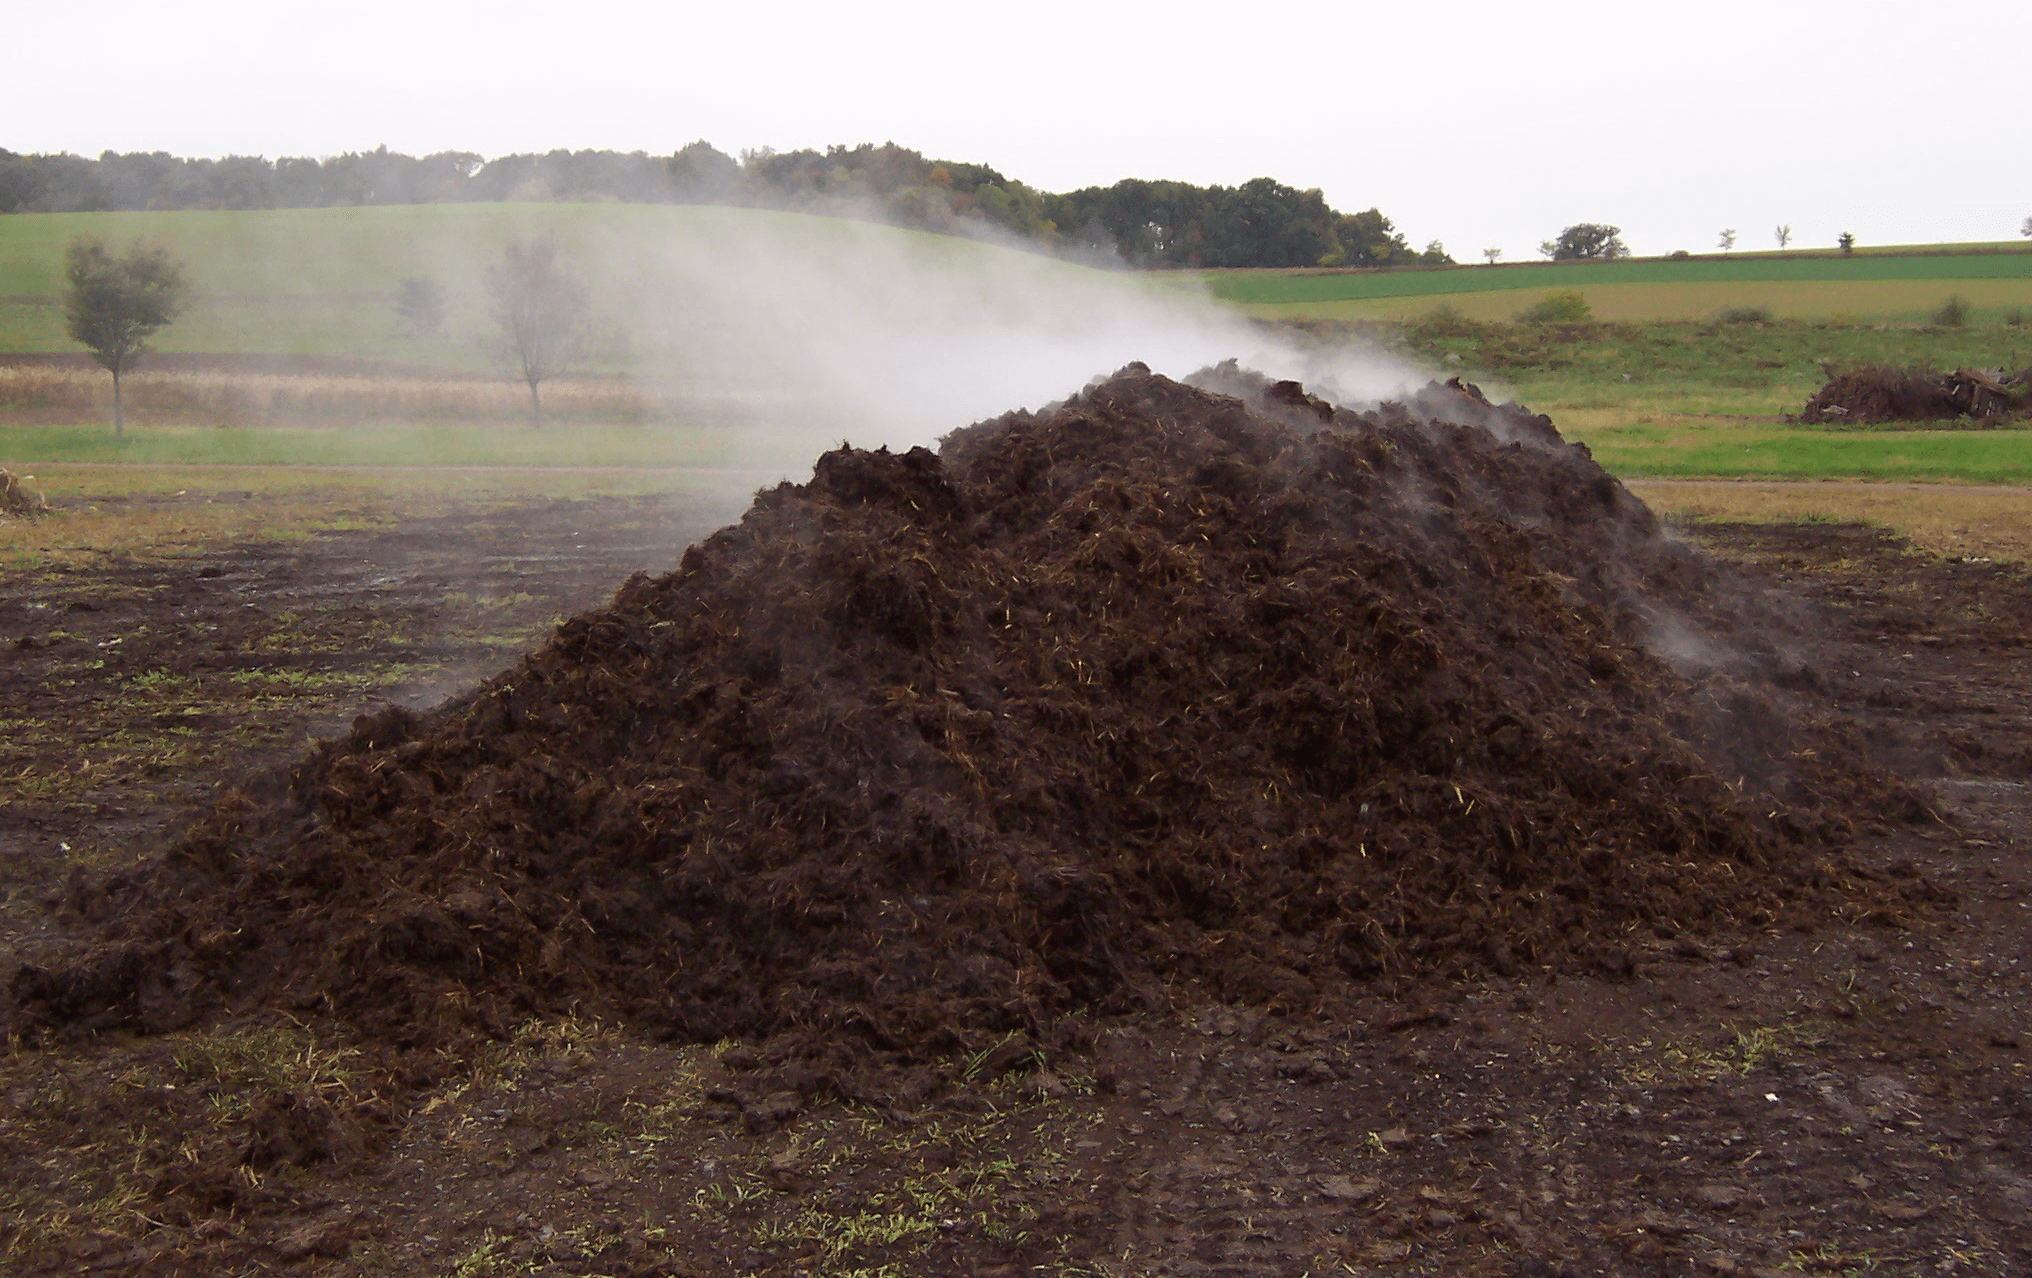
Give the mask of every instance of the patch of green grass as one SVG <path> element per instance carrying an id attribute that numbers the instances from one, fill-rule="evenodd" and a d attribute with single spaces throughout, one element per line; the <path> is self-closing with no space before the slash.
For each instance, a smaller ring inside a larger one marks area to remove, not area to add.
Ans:
<path id="1" fill-rule="evenodd" d="M 493 1278 L 506 1275 L 531 1273 L 537 1268 L 536 1263 L 529 1259 L 517 1260 L 508 1255 L 510 1240 L 500 1237 L 491 1229 L 486 1229 L 476 1244 L 454 1261 L 451 1273 L 455 1278 Z"/>
<path id="2" fill-rule="evenodd" d="M 1660 1043 L 1648 1040 L 1609 1049 L 1622 1060 L 1624 1071 L 1634 1082 L 1653 1083 L 1668 1081 L 1707 1081 L 1729 1076 L 1743 1076 L 1788 1053 L 1798 1035 L 1788 1028 L 1772 1026 L 1733 1030 L 1729 1040 L 1713 1045 L 1682 1041 Z"/>
<path id="3" fill-rule="evenodd" d="M 1865 364 L 2021 368 L 2032 364 L 2032 330 L 1991 327 L 1884 327 L 1792 320 L 1729 323 L 1712 321 L 1543 325 L 1477 321 L 1449 304 L 1402 325 L 1302 324 L 1298 326 L 1326 341 L 1382 340 L 1424 366 L 1457 368 L 1495 395 L 1510 396 L 1551 415 L 1564 432 L 1593 425 L 1588 416 L 1605 414 L 1619 426 L 1635 426 L 1642 418 L 1702 416 L 1775 419 L 1798 410 L 1825 381 L 1825 369 Z"/>
<path id="4" fill-rule="evenodd" d="M 728 430 L 706 427 L 575 425 L 568 429 L 536 430 L 523 423 L 424 424 L 396 423 L 335 429 L 278 427 L 248 428 L 138 426 L 117 438 L 103 425 L 17 425 L 0 430 L 0 455 L 39 467 L 44 463 L 116 463 L 187 466 L 375 466 L 379 467 L 560 466 L 668 467 L 724 464 L 736 442 Z"/>
<path id="5" fill-rule="evenodd" d="M 1210 291 L 1222 300 L 1249 305 L 1290 305 L 1379 298 L 1448 295 L 1541 288 L 1590 288 L 1608 285 L 1740 284 L 1801 281 L 1842 282 L 2032 279 L 2032 245 L 2001 241 L 1994 245 L 1934 247 L 1936 251 L 1897 253 L 1887 250 L 1864 254 L 1751 253 L 1593 262 L 1535 262 L 1425 270 L 1325 270 L 1205 272 L 1201 275 Z"/>
<path id="6" fill-rule="evenodd" d="M 186 689 L 190 682 L 188 676 L 177 675 L 163 669 L 152 669 L 128 677 L 125 682 L 133 690 L 153 696 L 175 695 Z"/>
<path id="7" fill-rule="evenodd" d="M 1909 430 L 1905 431 L 1828 432 L 1766 424 L 1715 422 L 1683 424 L 1665 437 L 1641 427 L 1629 431 L 1615 426 L 1564 428 L 1568 437 L 1586 443 L 1604 467 L 1619 475 L 1656 478 L 1704 476 L 1812 480 L 1843 479 L 1958 482 L 2012 485 L 2032 484 L 2032 431 Z"/>

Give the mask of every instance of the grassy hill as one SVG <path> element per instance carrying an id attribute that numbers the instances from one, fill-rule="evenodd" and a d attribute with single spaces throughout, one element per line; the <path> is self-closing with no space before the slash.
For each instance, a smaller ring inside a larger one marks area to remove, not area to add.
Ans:
<path id="1" fill-rule="evenodd" d="M 1752 253 L 1594 262 L 1537 262 L 1422 270 L 1204 272 L 1198 276 L 1215 296 L 1265 318 L 1400 319 L 1427 313 L 1442 301 L 1476 320 L 1508 319 L 1555 289 L 1579 289 L 1601 319 L 1623 321 L 1697 319 L 1732 307 L 1763 306 L 1779 317 L 1847 316 L 1878 321 L 1919 322 L 1953 293 L 1974 305 L 1976 323 L 2000 321 L 2009 310 L 2032 307 L 2032 244 L 2010 243 L 1883 248 L 1846 255 L 1822 252 Z"/>
<path id="2" fill-rule="evenodd" d="M 889 265 L 1080 287 L 1131 286 L 1131 277 L 956 238 L 802 214 L 702 206 L 491 203 L 300 210 L 19 214 L 0 217 L 0 353 L 76 350 L 63 333 L 59 301 L 63 247 L 78 234 L 165 240 L 189 260 L 196 294 L 191 310 L 157 339 L 162 351 L 339 355 L 476 370 L 492 367 L 482 276 L 509 239 L 552 233 L 600 298 L 606 326 L 594 366 L 603 372 L 644 372 L 681 350 L 694 362 L 731 361 L 731 335 L 711 317 L 728 299 L 697 306 L 702 265 L 745 264 L 750 270 L 740 289 L 765 294 L 778 273 L 761 262 L 860 263 L 843 287 L 875 282 Z M 1976 325 L 1996 325 L 2014 310 L 2032 311 L 2032 243 L 1873 248 L 1848 256 L 1820 251 L 1376 271 L 1234 271 L 1167 274 L 1138 280 L 1210 294 L 1260 319 L 1413 319 L 1444 303 L 1476 320 L 1508 319 L 1555 289 L 1579 289 L 1599 319 L 1619 321 L 1698 319 L 1735 307 L 1762 306 L 1776 317 L 1918 323 L 1954 293 L 1971 302 Z M 410 274 L 430 275 L 449 292 L 449 319 L 442 333 L 422 340 L 408 335 L 391 308 L 398 282 Z"/>
<path id="3" fill-rule="evenodd" d="M 77 350 L 63 332 L 60 298 L 63 252 L 72 238 L 85 233 L 121 243 L 140 235 L 164 241 L 187 259 L 195 293 L 190 310 L 154 342 L 162 351 L 340 355 L 477 370 L 491 367 L 483 276 L 510 239 L 554 234 L 565 257 L 586 276 L 606 327 L 595 364 L 605 371 L 637 371 L 671 349 L 713 352 L 724 335 L 690 300 L 699 295 L 701 269 L 710 264 L 866 262 L 1053 279 L 1104 275 L 1050 259 L 958 238 L 801 214 L 721 207 L 620 204 L 477 204 L 272 210 L 16 214 L 0 217 L 0 353 Z M 425 340 L 409 336 L 391 307 L 399 282 L 413 273 L 434 277 L 450 295 L 444 332 Z M 752 291 L 767 287 L 751 270 L 740 286 Z"/>

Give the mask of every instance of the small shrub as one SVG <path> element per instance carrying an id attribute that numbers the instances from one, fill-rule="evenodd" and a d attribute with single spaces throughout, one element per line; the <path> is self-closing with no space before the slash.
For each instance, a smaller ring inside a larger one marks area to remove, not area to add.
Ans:
<path id="1" fill-rule="evenodd" d="M 1478 335 L 1482 327 L 1450 303 L 1443 303 L 1412 322 L 1420 337 L 1433 338 L 1470 337 Z"/>
<path id="2" fill-rule="evenodd" d="M 1676 249 L 1670 255 L 1673 260 L 1685 260 L 1691 257 L 1690 251 L 1684 249 Z"/>
<path id="3" fill-rule="evenodd" d="M 1716 317 L 1719 322 L 1724 324 L 1769 323 L 1772 318 L 1771 310 L 1765 305 L 1746 305 L 1727 308 L 1719 312 Z"/>
<path id="4" fill-rule="evenodd" d="M 1535 305 L 1519 313 L 1518 318 L 1521 322 L 1539 324 L 1575 324 L 1587 322 L 1593 318 L 1591 307 L 1581 292 L 1573 289 L 1558 289 L 1550 292 Z"/>
<path id="5" fill-rule="evenodd" d="M 2006 310 L 2003 316 L 2003 322 L 2005 326 L 2013 328 L 2025 328 L 2032 319 L 2023 308 L 2014 307 Z"/>
<path id="6" fill-rule="evenodd" d="M 1941 306 L 1931 314 L 1930 319 L 1934 325 L 1951 328 L 1961 328 L 1968 324 L 1972 310 L 1970 303 L 1958 293 L 1950 296 Z"/>

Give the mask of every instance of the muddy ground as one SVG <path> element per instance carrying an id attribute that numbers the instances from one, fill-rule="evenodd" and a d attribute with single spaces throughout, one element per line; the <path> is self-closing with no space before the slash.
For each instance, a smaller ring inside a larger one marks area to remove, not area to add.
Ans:
<path id="1" fill-rule="evenodd" d="M 1927 876 L 1959 901 L 1909 930 L 1832 919 L 1810 931 L 1642 939 L 1622 976 L 1516 975 L 1375 995 L 1351 1021 L 1299 1023 L 1219 1006 L 1103 1024 L 1093 1055 L 1031 1064 L 989 1053 L 964 1064 L 978 1085 L 914 1107 L 866 1108 L 759 1088 L 744 1049 L 668 1046 L 586 1022 L 532 1024 L 418 1091 L 285 1016 L 6 1056 L 0 1066 L 0 1263 L 20 1273 L 1173 1274 L 2017 1273 L 2032 1265 L 2032 1121 L 2026 957 L 2032 945 L 2032 586 L 2016 572 L 1920 557 L 1860 527 L 1705 527 L 1690 534 L 1747 575 L 1794 591 L 1824 619 L 1817 669 L 1831 699 L 1931 785 L 1940 822 L 1866 828 L 1858 854 L 1888 876 Z M 395 527 L 244 544 L 204 556 L 0 581 L 0 945 L 31 958 L 91 921 L 70 908 L 74 870 L 102 871 L 148 856 L 223 782 L 288 759 L 377 700 L 424 705 L 504 665 L 557 616 L 601 603 L 631 570 L 668 568 L 682 547 L 738 512 L 739 496 L 717 505 L 617 498 L 434 514 Z"/>

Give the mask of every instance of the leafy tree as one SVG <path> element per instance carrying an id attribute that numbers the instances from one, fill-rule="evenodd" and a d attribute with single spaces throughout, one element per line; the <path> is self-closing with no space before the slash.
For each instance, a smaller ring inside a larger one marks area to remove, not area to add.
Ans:
<path id="1" fill-rule="evenodd" d="M 2022 236 L 2032 237 L 2032 216 L 2028 216 L 2021 225 L 2020 232 Z"/>
<path id="2" fill-rule="evenodd" d="M 413 336 L 421 338 L 433 335 L 443 326 L 446 297 L 443 289 L 429 276 L 417 274 L 401 280 L 394 309 L 409 327 Z"/>
<path id="3" fill-rule="evenodd" d="M 1040 200 L 1041 219 L 1060 228 L 1074 228 L 1065 240 L 1073 248 L 1114 254 L 1134 267 L 1188 267 L 1368 265 L 1337 231 L 1342 222 L 1317 190 L 1300 191 L 1263 177 L 1237 187 L 1198 187 L 1187 183 L 1128 179 L 1105 188 L 1088 188 Z M 954 166 L 955 187 L 961 184 L 961 172 Z"/>
<path id="4" fill-rule="evenodd" d="M 1737 240 L 1737 231 L 1732 228 L 1725 228 L 1719 233 L 1718 246 L 1725 253 L 1733 250 Z"/>
<path id="5" fill-rule="evenodd" d="M 1408 260 L 1414 254 L 1404 236 L 1396 231 L 1392 222 L 1375 207 L 1359 213 L 1338 215 L 1334 221 L 1334 236 L 1337 247 L 1321 263 L 1326 265 L 1367 266 L 1383 266 Z"/>
<path id="6" fill-rule="evenodd" d="M 675 153 L 665 162 L 676 199 L 682 202 L 711 202 L 725 197 L 735 189 L 742 177 L 739 163 L 700 139 Z"/>
<path id="7" fill-rule="evenodd" d="M 1779 224 L 1774 231 L 1774 236 L 1781 250 L 1788 247 L 1793 234 L 1790 224 Z"/>
<path id="8" fill-rule="evenodd" d="M 181 261 L 166 247 L 137 240 L 117 258 L 102 240 L 81 235 L 68 245 L 65 264 L 65 317 L 68 336 L 87 347 L 97 362 L 112 374 L 114 391 L 114 422 L 116 438 L 125 431 L 120 377 L 147 349 L 147 339 L 178 316 L 189 294 Z"/>
<path id="9" fill-rule="evenodd" d="M 1630 251 L 1620 239 L 1620 228 L 1604 224 L 1582 223 L 1566 227 L 1556 240 L 1541 243 L 1541 253 L 1554 260 L 1609 260 L 1630 256 Z"/>
<path id="10" fill-rule="evenodd" d="M 1498 263 L 1503 253 L 1502 249 L 1498 247 L 1485 248 L 1482 252 L 1488 264 L 1492 266 Z"/>
<path id="11" fill-rule="evenodd" d="M 587 292 L 578 275 L 558 263 L 555 240 L 547 236 L 506 245 L 503 262 L 487 268 L 484 284 L 491 300 L 490 315 L 502 328 L 501 347 L 507 358 L 518 366 L 531 395 L 533 427 L 543 425 L 539 383 L 564 371 L 582 357 L 587 338 L 589 310 Z"/>
<path id="12" fill-rule="evenodd" d="M 1853 254 L 1856 239 L 1853 233 L 1844 231 L 1838 238 L 1838 246 L 1845 255 Z"/>
<path id="13" fill-rule="evenodd" d="M 948 233 L 1023 237 L 1042 247 L 1111 255 L 1139 267 L 1191 267 L 1421 264 L 1427 261 L 1375 210 L 1346 216 L 1327 206 L 1321 193 L 1259 178 L 1235 188 L 1138 179 L 1061 194 L 1042 193 L 981 164 L 934 159 L 891 143 L 778 152 L 764 148 L 730 156 L 699 140 L 667 156 L 592 150 L 512 154 L 491 159 L 454 150 L 415 158 L 383 148 L 324 157 L 188 159 L 167 152 L 23 155 L 0 149 L 0 213 L 149 209 L 286 208 L 490 201 L 617 201 L 773 208 L 860 218 Z"/>
<path id="14" fill-rule="evenodd" d="M 1221 242 L 1227 264 L 1293 267 L 1314 265 L 1334 248 L 1331 228 L 1333 214 L 1319 189 L 1299 190 L 1264 176 L 1247 181 L 1225 198 L 1215 197 L 1222 233 Z"/>

